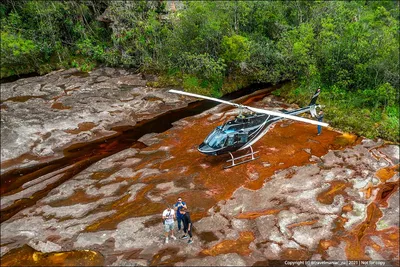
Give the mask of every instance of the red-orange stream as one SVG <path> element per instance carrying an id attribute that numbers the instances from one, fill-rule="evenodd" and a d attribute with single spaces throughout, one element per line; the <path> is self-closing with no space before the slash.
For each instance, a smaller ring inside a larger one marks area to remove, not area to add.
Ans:
<path id="1" fill-rule="evenodd" d="M 207 211 L 219 201 L 229 199 L 235 190 L 242 186 L 255 190 L 259 189 L 277 170 L 309 164 L 311 155 L 304 150 L 310 150 L 312 155 L 321 156 L 327 153 L 333 146 L 334 140 L 341 134 L 325 129 L 320 137 L 316 135 L 317 131 L 316 126 L 299 123 L 290 123 L 286 121 L 277 124 L 262 138 L 255 144 L 254 149 L 259 151 L 260 158 L 255 161 L 228 169 L 223 169 L 229 156 L 205 156 L 197 151 L 197 147 L 212 130 L 229 118 L 225 116 L 212 120 L 212 115 L 190 117 L 181 121 L 182 126 L 175 127 L 161 134 L 161 142 L 141 150 L 144 152 L 157 152 L 153 154 L 142 154 L 143 160 L 134 170 L 144 168 L 149 164 L 154 168 L 168 171 L 161 174 L 148 177 L 142 181 L 149 184 L 155 185 L 172 181 L 176 187 L 182 187 L 186 189 L 178 194 L 168 195 L 162 202 L 172 204 L 178 196 L 182 196 L 186 202 L 190 204 L 192 215 L 195 220 L 205 216 Z M 122 203 L 118 206 L 103 206 L 102 209 L 107 210 L 117 209 L 117 214 L 101 220 L 90 226 L 85 230 L 92 231 L 114 229 L 118 223 L 132 216 L 142 216 L 160 213 L 166 205 L 161 203 L 153 203 L 144 195 L 150 190 L 148 186 L 137 196 L 135 201 L 128 203 Z M 163 147 L 168 147 L 168 150 L 158 150 Z"/>
<path id="2" fill-rule="evenodd" d="M 204 249 L 200 254 L 201 254 L 209 256 L 216 256 L 222 254 L 235 253 L 239 254 L 243 256 L 249 255 L 252 251 L 249 248 L 250 243 L 255 239 L 254 234 L 251 232 L 247 231 L 245 232 L 241 232 L 239 238 L 236 240 L 225 240 L 219 243 L 208 249 Z"/>
<path id="3" fill-rule="evenodd" d="M 1 258 L 1 266 L 102 266 L 104 263 L 104 257 L 99 253 L 94 251 L 86 250 L 80 250 L 64 252 L 60 252 L 44 253 L 37 251 L 30 247 L 25 245 L 20 248 L 15 249 L 10 251 Z"/>

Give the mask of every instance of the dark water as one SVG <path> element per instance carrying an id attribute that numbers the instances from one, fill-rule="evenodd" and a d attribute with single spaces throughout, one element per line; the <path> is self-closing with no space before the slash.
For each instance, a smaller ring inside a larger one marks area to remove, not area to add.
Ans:
<path id="1" fill-rule="evenodd" d="M 5 78 L 0 79 L 0 84 L 5 83 L 13 82 L 19 80 L 17 79 L 28 78 L 33 77 L 40 76 L 40 74 L 36 72 L 32 72 L 32 73 L 23 74 L 10 76 Z"/>

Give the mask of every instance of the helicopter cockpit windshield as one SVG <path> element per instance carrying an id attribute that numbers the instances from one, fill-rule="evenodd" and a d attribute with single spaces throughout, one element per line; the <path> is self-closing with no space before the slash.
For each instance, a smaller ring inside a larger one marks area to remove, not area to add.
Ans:
<path id="1" fill-rule="evenodd" d="M 227 134 L 223 131 L 221 129 L 219 125 L 206 139 L 205 138 L 205 143 L 209 146 L 216 149 L 218 148 L 222 148 L 224 146 L 227 136 Z"/>

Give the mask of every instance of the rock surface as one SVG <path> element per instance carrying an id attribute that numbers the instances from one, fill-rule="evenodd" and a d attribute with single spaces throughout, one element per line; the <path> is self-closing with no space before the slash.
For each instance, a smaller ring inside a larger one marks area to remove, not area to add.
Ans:
<path id="1" fill-rule="evenodd" d="M 144 136 L 142 140 L 147 146 L 126 149 L 102 159 L 73 174 L 30 207 L 22 210 L 1 224 L 1 260 L 23 255 L 32 257 L 34 250 L 45 253 L 95 251 L 104 257 L 103 265 L 120 266 L 176 265 L 181 266 L 233 266 L 272 265 L 274 260 L 399 260 L 399 171 L 398 145 L 386 144 L 380 140 L 357 139 L 325 128 L 321 136 L 316 136 L 316 127 L 299 123 L 278 123 L 253 147 L 259 151 L 260 159 L 229 169 L 224 169 L 226 157 L 208 157 L 197 152 L 197 146 L 211 130 L 239 111 L 218 106 L 198 115 L 177 121 L 172 128 L 163 133 Z M 194 243 L 188 244 L 186 239 L 172 240 L 166 245 L 160 216 L 167 204 L 173 204 L 179 195 L 187 202 L 193 222 Z M 52 179 L 59 179 L 60 169 L 23 184 L 23 190 L 2 197 L 2 206 L 7 207 L 19 197 L 28 196 L 30 188 Z M 254 102 L 251 97 L 245 101 L 253 106 L 278 108 L 275 100 Z M 65 171 L 79 168 L 77 163 Z M 71 258 L 79 262 L 79 254 Z M 27 251 L 25 244 L 35 249 Z"/>
<path id="2" fill-rule="evenodd" d="M 1 173 L 7 172 L 8 170 L 35 165 L 43 158 L 47 160 L 63 156 L 63 149 L 75 143 L 87 142 L 117 133 L 112 128 L 118 126 L 134 125 L 141 120 L 154 117 L 169 110 L 186 106 L 188 102 L 183 101 L 176 95 L 168 93 L 166 89 L 151 88 L 146 86 L 146 82 L 140 74 L 134 74 L 122 69 L 100 68 L 88 73 L 83 73 L 73 69 L 53 72 L 44 76 L 22 79 L 15 82 L 1 84 Z"/>

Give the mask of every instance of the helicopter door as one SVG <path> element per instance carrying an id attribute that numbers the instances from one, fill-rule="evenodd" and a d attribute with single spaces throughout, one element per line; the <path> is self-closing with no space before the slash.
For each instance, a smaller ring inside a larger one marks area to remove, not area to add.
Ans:
<path id="1" fill-rule="evenodd" d="M 237 140 L 238 143 L 247 143 L 248 139 L 248 134 L 244 133 L 240 133 L 235 136 Z"/>
<path id="2" fill-rule="evenodd" d="M 231 146 L 235 144 L 236 142 L 235 143 L 236 139 L 235 140 L 236 136 L 237 135 L 228 135 L 228 137 L 226 143 L 227 146 Z"/>
<path id="3" fill-rule="evenodd" d="M 248 139 L 248 135 L 244 133 L 236 133 L 236 134 L 228 136 L 226 143 L 227 146 L 239 145 L 246 143 Z"/>

